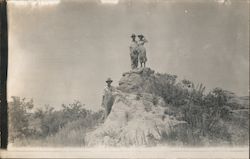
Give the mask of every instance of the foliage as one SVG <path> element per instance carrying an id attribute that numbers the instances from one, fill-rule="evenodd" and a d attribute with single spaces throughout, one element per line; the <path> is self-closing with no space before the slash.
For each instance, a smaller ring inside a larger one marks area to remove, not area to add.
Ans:
<path id="1" fill-rule="evenodd" d="M 227 91 L 220 88 L 215 88 L 211 91 L 205 94 L 205 86 L 202 84 L 198 84 L 196 85 L 192 82 L 186 79 L 176 82 L 178 76 L 166 74 L 156 74 L 156 77 L 153 90 L 152 88 L 150 93 L 155 94 L 162 97 L 170 109 L 163 113 L 170 113 L 174 115 L 180 120 L 183 120 L 187 122 L 187 127 L 181 135 L 177 137 L 178 140 L 182 139 L 182 143 L 186 143 L 191 145 L 210 144 L 214 144 L 217 142 L 226 141 L 231 145 L 232 138 L 234 133 L 228 129 L 233 125 L 224 125 L 232 120 L 232 110 L 235 105 L 229 102 L 230 97 Z M 173 134 L 177 135 L 174 129 L 171 134 L 165 135 L 162 140 L 164 140 L 170 144 L 170 140 L 178 141 L 173 137 Z M 245 136 L 246 129 L 244 129 L 240 135 Z M 248 121 L 245 118 L 244 121 Z M 242 127 L 238 129 L 243 129 Z"/>
<path id="2" fill-rule="evenodd" d="M 79 118 L 68 123 L 55 134 L 51 136 L 46 137 L 45 141 L 46 139 L 47 144 L 55 146 L 59 146 L 61 145 L 68 146 L 84 146 L 85 144 L 85 137 L 86 133 L 92 130 L 102 122 L 102 117 L 103 113 L 102 111 L 94 112 L 89 111 L 89 113 L 84 117 L 86 118 Z"/>
<path id="3" fill-rule="evenodd" d="M 86 132 L 90 130 L 99 123 L 101 123 L 103 119 L 103 111 L 94 112 L 85 108 L 79 101 L 75 101 L 71 104 L 67 105 L 63 104 L 61 110 L 54 110 L 54 108 L 46 104 L 44 107 L 34 110 L 33 100 L 22 99 L 19 97 L 12 97 L 12 100 L 9 104 L 10 128 L 10 141 L 19 144 L 31 144 L 31 142 L 38 143 L 41 144 L 46 141 L 52 145 L 58 145 L 63 143 L 66 145 L 74 142 L 78 139 L 73 140 L 71 132 L 69 131 L 82 132 Z M 79 144 L 84 144 L 82 139 Z M 69 141 L 74 140 L 72 142 Z"/>
<path id="4" fill-rule="evenodd" d="M 29 127 L 29 120 L 31 116 L 31 114 L 30 110 L 34 107 L 33 102 L 33 100 L 28 100 L 24 98 L 16 97 L 13 96 L 12 98 L 12 102 L 9 103 L 9 107 L 8 111 L 9 115 L 9 125 L 10 141 L 14 141 L 17 138 L 23 138 L 32 135 L 32 133 L 35 131 Z"/>

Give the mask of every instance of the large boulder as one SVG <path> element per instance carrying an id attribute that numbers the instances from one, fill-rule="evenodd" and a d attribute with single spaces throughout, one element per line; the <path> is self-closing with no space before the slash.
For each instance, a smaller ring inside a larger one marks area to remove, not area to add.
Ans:
<path id="1" fill-rule="evenodd" d="M 141 145 L 154 145 L 160 143 L 162 137 L 179 130 L 185 126 L 186 122 L 177 120 L 174 116 L 166 112 L 170 112 L 169 108 L 161 97 L 157 96 L 154 92 L 156 84 L 155 83 L 157 80 L 157 75 L 154 71 L 149 68 L 138 68 L 124 73 L 120 81 L 116 92 L 114 93 L 115 99 L 112 109 L 109 115 L 103 124 L 97 127 L 98 128 L 86 135 L 86 142 L 88 146 L 104 145 L 109 146 L 118 146 Z"/>
<path id="2" fill-rule="evenodd" d="M 137 68 L 127 72 L 123 73 L 123 75 L 119 82 L 119 86 L 117 88 L 120 90 L 124 92 L 131 93 L 135 93 L 150 92 L 150 90 L 154 84 L 155 80 L 155 76 L 154 71 L 149 68 Z"/>

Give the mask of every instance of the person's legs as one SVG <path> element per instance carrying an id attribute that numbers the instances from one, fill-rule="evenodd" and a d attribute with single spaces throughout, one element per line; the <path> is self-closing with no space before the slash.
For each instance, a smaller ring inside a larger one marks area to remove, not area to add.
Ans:
<path id="1" fill-rule="evenodd" d="M 113 96 L 109 98 L 106 108 L 107 108 L 106 111 L 106 119 L 107 117 L 110 113 L 111 112 L 114 101 L 114 97 Z"/>
<path id="2" fill-rule="evenodd" d="M 135 59 L 135 68 L 139 67 L 138 66 L 138 56 L 136 56 Z"/>
<path id="3" fill-rule="evenodd" d="M 131 59 L 131 68 L 134 69 L 134 59 L 132 55 L 130 55 Z"/>
<path id="4" fill-rule="evenodd" d="M 139 59 L 140 61 L 140 66 L 143 67 L 143 62 L 141 58 Z"/>
<path id="5" fill-rule="evenodd" d="M 111 110 L 111 105 L 108 109 L 107 116 L 110 114 Z"/>
<path id="6" fill-rule="evenodd" d="M 134 69 L 138 67 L 138 59 L 136 55 L 134 58 Z"/>

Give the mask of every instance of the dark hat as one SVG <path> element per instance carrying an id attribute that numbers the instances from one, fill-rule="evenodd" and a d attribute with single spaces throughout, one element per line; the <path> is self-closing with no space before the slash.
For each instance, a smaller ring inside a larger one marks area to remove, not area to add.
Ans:
<path id="1" fill-rule="evenodd" d="M 143 37 L 145 36 L 141 34 L 139 35 L 137 36 L 139 37 Z"/>
<path id="2" fill-rule="evenodd" d="M 106 81 L 106 83 L 109 83 L 110 81 L 110 83 L 114 81 L 110 78 L 109 77 Z"/>
<path id="3" fill-rule="evenodd" d="M 131 37 L 136 37 L 136 35 L 134 34 L 132 34 Z"/>

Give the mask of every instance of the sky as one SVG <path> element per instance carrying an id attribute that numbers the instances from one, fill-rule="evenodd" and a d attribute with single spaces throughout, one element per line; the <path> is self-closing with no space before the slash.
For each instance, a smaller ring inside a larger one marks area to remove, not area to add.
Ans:
<path id="1" fill-rule="evenodd" d="M 130 36 L 132 33 L 144 35 L 149 42 L 145 44 L 148 59 L 147 66 L 158 72 L 178 75 L 178 79 L 189 79 L 197 84 L 202 82 L 210 90 L 217 87 L 232 91 L 241 96 L 248 95 L 249 87 L 249 6 L 245 0 L 237 1 L 213 1 L 165 0 L 143 1 L 120 0 L 118 4 L 102 4 L 97 0 L 54 0 L 55 3 L 47 4 L 40 0 L 39 3 L 33 4 L 26 1 L 10 1 L 8 5 L 9 40 L 8 100 L 12 96 L 18 96 L 33 99 L 36 106 L 43 106 L 47 104 L 59 109 L 63 103 L 68 104 L 78 99 L 89 108 L 95 110 L 100 108 L 102 92 L 105 86 L 105 81 L 109 76 L 114 80 L 113 85 L 117 86 L 122 73 L 130 70 L 129 44 L 131 40 Z"/>

